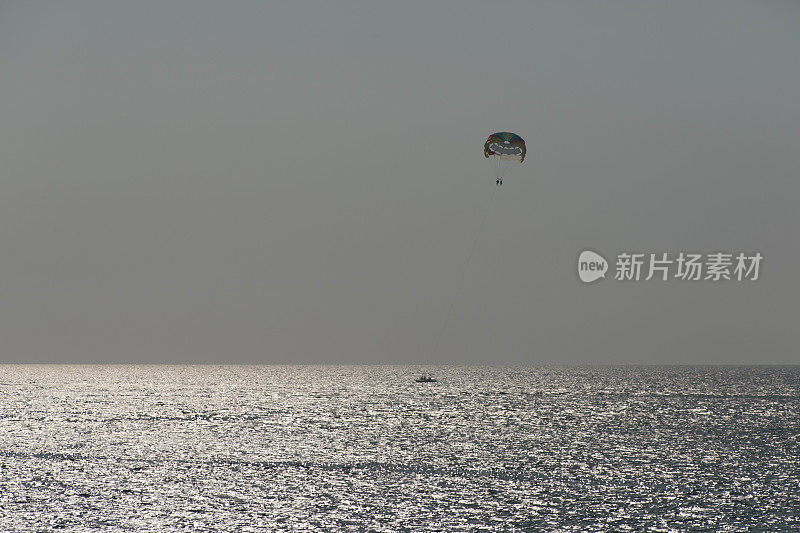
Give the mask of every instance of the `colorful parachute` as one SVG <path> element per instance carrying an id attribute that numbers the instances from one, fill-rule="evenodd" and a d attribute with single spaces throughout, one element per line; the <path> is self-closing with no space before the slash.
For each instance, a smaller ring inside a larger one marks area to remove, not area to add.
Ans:
<path id="1" fill-rule="evenodd" d="M 519 135 L 509 132 L 498 132 L 490 135 L 487 140 L 484 146 L 484 154 L 486 158 L 495 157 L 501 160 L 507 160 L 523 162 L 526 154 L 526 149 L 525 142 Z"/>

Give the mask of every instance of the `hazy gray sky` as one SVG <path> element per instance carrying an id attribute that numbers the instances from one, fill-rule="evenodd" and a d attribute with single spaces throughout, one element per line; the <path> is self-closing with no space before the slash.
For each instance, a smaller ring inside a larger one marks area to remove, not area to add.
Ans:
<path id="1" fill-rule="evenodd" d="M 797 346 L 800 250 L 800 3 L 793 1 L 556 2 L 304 2 L 0 2 L 0 361 L 95 361 L 587 363 L 800 362 Z M 585 247 L 612 258 L 619 252 L 760 251 L 765 259 L 758 282 L 578 282 L 574 260 Z M 514 130 L 527 140 L 528 157 L 495 196 L 437 355 L 431 355 L 495 181 L 481 150 L 488 133 Z"/>

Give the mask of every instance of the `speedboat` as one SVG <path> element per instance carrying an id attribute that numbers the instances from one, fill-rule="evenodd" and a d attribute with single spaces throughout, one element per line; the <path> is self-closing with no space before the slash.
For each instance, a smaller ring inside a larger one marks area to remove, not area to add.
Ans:
<path id="1" fill-rule="evenodd" d="M 437 380 L 431 376 L 423 374 L 418 378 L 415 381 L 419 383 L 428 383 L 437 382 Z"/>

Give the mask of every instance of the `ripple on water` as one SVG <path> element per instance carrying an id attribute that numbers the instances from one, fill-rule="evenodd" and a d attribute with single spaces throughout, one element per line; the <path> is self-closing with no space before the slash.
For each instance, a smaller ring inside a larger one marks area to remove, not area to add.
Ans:
<path id="1" fill-rule="evenodd" d="M 7 365 L 0 386 L 0 520 L 4 530 L 118 531 L 135 529 L 261 531 L 363 528 L 378 531 L 456 530 L 531 531 L 747 530 L 790 531 L 800 529 L 800 367 L 439 367 L 438 384 L 414 384 L 420 367 L 198 366 L 41 366 Z"/>

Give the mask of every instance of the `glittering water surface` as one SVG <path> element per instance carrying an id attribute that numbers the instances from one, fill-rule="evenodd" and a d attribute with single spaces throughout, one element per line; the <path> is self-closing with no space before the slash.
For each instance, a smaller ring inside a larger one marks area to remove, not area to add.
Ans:
<path id="1" fill-rule="evenodd" d="M 223 531 L 330 530 L 409 531 L 644 531 L 798 531 L 800 520 L 800 367 L 440 367 L 432 371 L 439 383 L 414 383 L 423 368 L 380 366 L 48 366 L 0 365 L 0 528 L 4 531 Z"/>

